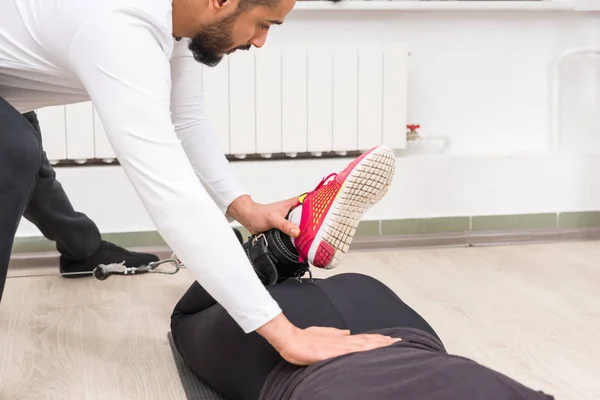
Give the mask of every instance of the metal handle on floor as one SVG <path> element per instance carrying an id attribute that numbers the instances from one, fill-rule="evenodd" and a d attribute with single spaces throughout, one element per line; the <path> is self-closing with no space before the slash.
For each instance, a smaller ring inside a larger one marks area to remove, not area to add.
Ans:
<path id="1" fill-rule="evenodd" d="M 105 280 L 110 276 L 115 274 L 122 275 L 132 275 L 140 272 L 144 272 L 166 274 L 172 275 L 177 273 L 180 268 L 179 262 L 175 259 L 167 259 L 149 263 L 147 266 L 133 267 L 126 267 L 123 262 L 119 264 L 99 265 L 91 272 L 94 277 L 99 280 Z M 173 264 L 173 269 L 162 270 L 158 268 L 165 264 Z"/>
<path id="2" fill-rule="evenodd" d="M 98 280 L 104 280 L 113 275 L 132 275 L 143 272 L 166 274 L 172 275 L 177 273 L 184 266 L 176 259 L 171 258 L 153 262 L 152 262 L 145 266 L 135 267 L 125 267 L 124 262 L 105 265 L 103 264 L 97 266 L 91 271 L 56 273 L 26 274 L 19 275 L 11 274 L 6 278 L 44 277 L 42 276 L 93 276 Z M 172 267 L 166 269 L 162 267 L 168 265 L 172 265 Z"/>

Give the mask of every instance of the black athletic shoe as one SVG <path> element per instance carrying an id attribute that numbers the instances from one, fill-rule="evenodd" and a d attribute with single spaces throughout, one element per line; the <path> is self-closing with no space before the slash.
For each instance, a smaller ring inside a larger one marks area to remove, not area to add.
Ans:
<path id="1" fill-rule="evenodd" d="M 106 265 L 116 263 L 123 263 L 127 267 L 134 267 L 145 266 L 152 262 L 159 261 L 158 257 L 152 254 L 133 252 L 106 241 L 102 241 L 100 248 L 92 255 L 84 259 L 75 260 L 67 258 L 63 256 L 60 257 L 60 273 L 91 272 L 97 266 L 101 264 Z M 89 276 L 93 275 L 80 274 L 82 275 L 62 275 L 66 278 L 76 278 Z M 135 274 L 143 273 L 142 271 Z"/>

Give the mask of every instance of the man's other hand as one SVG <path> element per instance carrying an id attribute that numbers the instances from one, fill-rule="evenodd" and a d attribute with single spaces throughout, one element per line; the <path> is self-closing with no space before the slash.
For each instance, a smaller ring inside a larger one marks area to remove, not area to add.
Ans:
<path id="1" fill-rule="evenodd" d="M 270 229 L 275 228 L 292 237 L 298 237 L 300 231 L 297 225 L 287 220 L 286 217 L 290 211 L 294 208 L 297 203 L 297 197 L 269 204 L 262 204 L 254 202 L 249 196 L 245 195 L 238 198 L 231 203 L 227 211 L 228 214 L 242 225 L 252 234 L 256 234 L 267 231 Z"/>
<path id="2" fill-rule="evenodd" d="M 351 335 L 350 331 L 324 327 L 310 327 L 306 329 L 300 329 L 291 324 L 284 315 L 282 313 L 274 319 L 257 330 L 280 354 L 285 360 L 292 364 L 304 366 L 335 357 L 357 352 L 366 351 L 388 346 L 402 339 L 376 334 L 367 334 Z"/>

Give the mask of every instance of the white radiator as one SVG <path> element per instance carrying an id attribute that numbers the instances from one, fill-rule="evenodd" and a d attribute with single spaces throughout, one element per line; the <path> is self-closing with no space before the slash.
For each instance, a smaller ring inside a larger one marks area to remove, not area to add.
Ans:
<path id="1" fill-rule="evenodd" d="M 225 154 L 238 158 L 258 155 L 267 158 L 277 155 L 296 156 L 300 154 L 319 156 L 326 152 L 343 155 L 349 152 L 362 151 L 379 144 L 385 144 L 395 149 L 403 149 L 406 143 L 408 49 L 404 44 L 369 43 L 360 45 L 334 44 L 286 45 L 282 47 L 274 45 L 248 51 L 239 51 L 214 68 L 204 68 L 203 90 L 208 114 L 220 136 L 222 149 Z M 83 163 L 93 160 L 114 161 L 114 154 L 107 140 L 106 135 L 92 104 L 88 103 L 38 109 L 46 153 L 53 164 L 66 160 Z"/>

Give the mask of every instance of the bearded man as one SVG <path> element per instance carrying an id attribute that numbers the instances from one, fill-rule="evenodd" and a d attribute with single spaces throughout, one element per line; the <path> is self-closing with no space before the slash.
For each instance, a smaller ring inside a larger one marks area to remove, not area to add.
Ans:
<path id="1" fill-rule="evenodd" d="M 296 199 L 269 204 L 257 204 L 237 181 L 219 147 L 218 140 L 206 116 L 201 90 L 202 64 L 211 67 L 217 65 L 224 55 L 243 49 L 263 46 L 271 26 L 282 24 L 296 0 L 4 0 L 0 12 L 0 300 L 3 291 L 11 250 L 20 219 L 24 216 L 37 224 L 47 237 L 56 240 L 65 257 L 60 270 L 67 271 L 90 269 L 107 257 L 105 253 L 124 251 L 101 241 L 93 223 L 73 210 L 47 162 L 33 111 L 40 108 L 89 101 L 94 104 L 118 160 L 160 234 L 207 292 L 222 305 L 245 333 L 258 332 L 290 363 L 305 365 L 350 352 L 373 349 L 394 343 L 394 339 L 380 335 L 350 335 L 347 331 L 312 327 L 301 329 L 291 323 L 257 277 L 228 222 L 234 218 L 251 232 L 263 232 L 275 227 L 293 238 L 300 234 L 298 226 L 286 218 Z M 119 254 L 133 263 L 152 261 L 153 255 Z M 64 236 L 68 234 L 86 242 L 83 246 Z"/>

